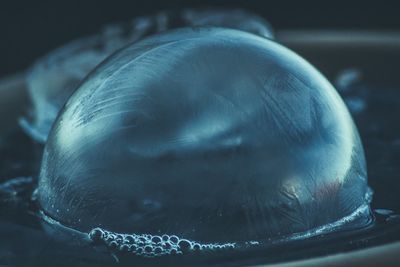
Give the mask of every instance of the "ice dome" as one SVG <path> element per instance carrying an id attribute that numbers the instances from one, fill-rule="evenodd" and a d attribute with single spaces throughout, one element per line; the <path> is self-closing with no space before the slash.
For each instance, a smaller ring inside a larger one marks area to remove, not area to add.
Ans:
<path id="1" fill-rule="evenodd" d="M 122 233 L 171 234 L 185 238 L 205 242 L 260 240 L 302 232 L 343 220 L 351 221 L 351 216 L 359 208 L 369 204 L 366 197 L 368 189 L 364 153 L 357 130 L 347 109 L 333 87 L 316 69 L 295 53 L 273 41 L 240 31 L 216 28 L 202 29 L 184 29 L 153 36 L 124 48 L 106 60 L 86 78 L 64 106 L 56 121 L 46 144 L 39 178 L 38 199 L 45 214 L 64 225 L 86 233 L 96 227 Z"/>
<path id="2" fill-rule="evenodd" d="M 79 84 L 89 72 L 108 56 L 122 47 L 150 35 L 162 32 L 169 29 L 188 26 L 199 27 L 212 26 L 237 29 L 253 33 L 266 38 L 272 38 L 272 30 L 267 22 L 259 16 L 241 9 L 185 9 L 178 12 L 164 11 L 151 16 L 147 16 L 136 18 L 129 22 L 106 25 L 102 31 L 94 35 L 81 38 L 73 41 L 51 52 L 36 62 L 32 67 L 27 78 L 28 91 L 32 104 L 32 113 L 29 120 L 21 120 L 21 124 L 25 131 L 38 142 L 44 143 L 59 111 Z"/>

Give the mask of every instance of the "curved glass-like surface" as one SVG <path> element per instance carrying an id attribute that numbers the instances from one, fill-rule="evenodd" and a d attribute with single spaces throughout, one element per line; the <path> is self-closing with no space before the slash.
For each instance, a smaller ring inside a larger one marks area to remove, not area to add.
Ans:
<path id="1" fill-rule="evenodd" d="M 139 235 L 147 233 L 149 238 L 175 235 L 182 238 L 206 244 L 268 240 L 318 229 L 323 232 L 338 224 L 351 224 L 355 216 L 369 217 L 369 212 L 358 213 L 369 208 L 367 178 L 363 151 L 357 131 L 344 104 L 330 83 L 306 61 L 288 49 L 272 41 L 241 31 L 211 28 L 207 29 L 185 29 L 154 36 L 127 47 L 106 60 L 87 77 L 62 110 L 51 132 L 45 148 L 39 181 L 38 196 L 40 205 L 46 215 L 64 225 L 83 232 L 88 232 L 97 227 L 111 231 Z M 95 239 L 102 238 L 101 231 L 97 230 L 90 235 Z"/>
<path id="2" fill-rule="evenodd" d="M 268 23 L 257 15 L 242 10 L 196 9 L 188 9 L 177 12 L 161 12 L 155 15 L 137 18 L 130 22 L 109 25 L 103 29 L 101 33 L 74 41 L 50 53 L 36 62 L 33 66 L 27 78 L 28 90 L 33 106 L 31 122 L 25 119 L 20 122 L 25 131 L 38 142 L 44 143 L 59 111 L 79 84 L 90 71 L 108 56 L 125 45 L 139 40 L 147 36 L 173 28 L 188 26 L 198 27 L 213 26 L 237 29 L 253 33 L 266 38 L 272 38 L 272 32 Z"/>

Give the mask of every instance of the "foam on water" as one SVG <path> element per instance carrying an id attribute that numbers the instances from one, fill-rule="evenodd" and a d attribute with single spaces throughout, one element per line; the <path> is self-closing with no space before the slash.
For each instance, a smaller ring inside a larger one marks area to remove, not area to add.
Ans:
<path id="1" fill-rule="evenodd" d="M 202 243 L 182 238 L 175 235 L 168 235 L 166 234 L 162 235 L 140 234 L 123 234 L 112 232 L 98 228 L 93 228 L 88 235 L 91 240 L 96 243 L 103 243 L 111 249 L 123 252 L 128 252 L 139 256 L 150 257 L 154 257 L 166 255 L 180 254 L 193 252 L 208 251 L 217 251 L 221 250 L 234 249 L 237 243 Z"/>
<path id="2" fill-rule="evenodd" d="M 372 200 L 373 191 L 370 188 L 365 195 L 366 202 L 350 214 L 334 222 L 300 233 L 296 233 L 280 238 L 274 240 L 270 239 L 255 241 L 254 240 L 242 242 L 216 243 L 203 243 L 186 239 L 173 235 L 130 234 L 113 232 L 97 227 L 91 230 L 88 234 L 89 239 L 95 244 L 104 244 L 112 251 L 129 253 L 133 255 L 148 257 L 157 257 L 167 255 L 177 255 L 200 252 L 216 252 L 230 250 L 243 250 L 250 247 L 261 246 L 267 244 L 281 243 L 304 239 L 341 230 L 346 230 L 349 226 L 351 229 L 351 223 L 361 218 L 366 218 L 371 213 L 369 204 Z M 370 219 L 365 226 L 372 222 Z"/>
<path id="3" fill-rule="evenodd" d="M 122 253 L 126 255 L 136 256 L 148 258 L 172 255 L 183 255 L 197 253 L 215 253 L 238 250 L 242 251 L 251 248 L 262 247 L 267 244 L 275 244 L 304 239 L 337 231 L 351 229 L 353 222 L 367 217 L 370 212 L 369 205 L 372 199 L 372 191 L 370 188 L 366 194 L 365 199 L 366 203 L 362 205 L 352 213 L 334 222 L 300 233 L 296 233 L 276 239 L 254 240 L 235 242 L 214 242 L 208 243 L 191 240 L 172 234 L 161 234 L 157 235 L 153 234 L 135 233 L 130 234 L 110 231 L 97 227 L 86 233 L 73 229 L 50 217 L 41 210 L 37 213 L 39 218 L 59 231 L 68 233 L 77 236 L 82 240 L 95 247 L 99 246 L 103 246 L 111 253 Z M 31 190 L 34 183 L 33 177 L 19 177 L 0 184 L 0 197 L 4 194 L 16 196 L 23 191 Z M 34 191 L 31 198 L 32 201 L 36 201 L 36 191 Z M 372 221 L 369 221 L 364 227 L 368 226 Z M 376 212 L 380 214 L 379 208 Z M 393 211 L 388 211 L 390 215 Z"/>
<path id="4" fill-rule="evenodd" d="M 100 227 L 94 228 L 87 233 L 81 232 L 68 227 L 46 215 L 43 211 L 39 212 L 41 218 L 47 223 L 65 231 L 70 231 L 79 236 L 84 240 L 88 241 L 94 246 L 103 246 L 112 253 L 123 253 L 127 255 L 144 257 L 148 258 L 172 255 L 183 255 L 197 253 L 216 253 L 236 250 L 241 251 L 252 248 L 261 247 L 270 244 L 277 244 L 310 238 L 316 236 L 330 233 L 337 231 L 352 229 L 352 222 L 368 217 L 371 211 L 369 205 L 372 198 L 372 190 L 368 190 L 366 197 L 366 203 L 362 205 L 352 213 L 334 222 L 299 233 L 288 235 L 273 239 L 241 241 L 205 243 L 187 239 L 173 234 L 163 234 L 159 235 L 139 233 L 120 233 L 106 230 Z M 371 219 L 363 225 L 366 227 L 372 223 Z"/>

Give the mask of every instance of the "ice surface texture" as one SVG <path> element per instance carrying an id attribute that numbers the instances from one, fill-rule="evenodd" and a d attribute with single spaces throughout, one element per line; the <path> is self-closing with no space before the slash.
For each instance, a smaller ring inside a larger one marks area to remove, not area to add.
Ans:
<path id="1" fill-rule="evenodd" d="M 185 26 L 215 26 L 233 28 L 254 33 L 267 38 L 271 38 L 272 34 L 268 23 L 256 15 L 240 10 L 216 10 L 212 9 L 198 10 L 187 9 L 180 12 L 162 12 L 153 16 L 137 18 L 130 23 L 109 25 L 99 34 L 74 41 L 50 53 L 35 63 L 28 77 L 29 92 L 33 105 L 32 123 L 25 119 L 21 121 L 24 129 L 37 141 L 44 143 L 52 125 L 59 111 L 79 83 L 92 69 L 113 52 L 131 42 L 135 42 L 146 36 L 173 28 Z"/>
<path id="2" fill-rule="evenodd" d="M 170 234 L 201 242 L 222 242 L 265 239 L 304 231 L 340 220 L 367 203 L 367 177 L 364 156 L 358 133 L 343 102 L 329 82 L 305 60 L 279 44 L 252 34 L 234 30 L 211 29 L 185 29 L 154 36 L 127 47 L 106 60 L 88 76 L 67 102 L 56 121 L 45 147 L 38 188 L 39 203 L 47 215 L 74 229 L 89 232 L 94 226 L 121 233 L 142 233 L 154 235 Z"/>

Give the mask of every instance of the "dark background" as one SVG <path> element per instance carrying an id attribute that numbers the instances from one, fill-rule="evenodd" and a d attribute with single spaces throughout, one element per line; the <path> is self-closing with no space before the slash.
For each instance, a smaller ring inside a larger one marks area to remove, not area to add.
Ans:
<path id="1" fill-rule="evenodd" d="M 104 23 L 128 20 L 135 16 L 148 14 L 163 9 L 174 9 L 182 7 L 242 7 L 258 13 L 266 18 L 272 25 L 276 29 L 353 29 L 387 31 L 400 30 L 400 8 L 396 1 L 377 1 L 373 2 L 363 1 L 301 1 L 295 0 L 265 1 L 183 1 L 175 0 L 153 1 L 149 0 L 145 1 L 91 1 L 84 0 L 78 1 L 17 1 L 0 2 L 0 77 L 18 71 L 23 70 L 31 64 L 33 60 L 72 39 L 98 31 Z"/>

